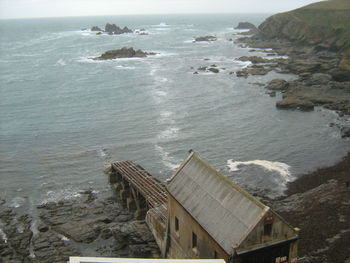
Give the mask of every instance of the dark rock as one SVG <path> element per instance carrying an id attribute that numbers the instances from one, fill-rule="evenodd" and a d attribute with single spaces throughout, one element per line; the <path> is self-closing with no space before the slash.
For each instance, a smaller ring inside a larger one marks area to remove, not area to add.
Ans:
<path id="1" fill-rule="evenodd" d="M 350 137 L 350 126 L 345 126 L 341 128 L 341 134 L 342 138 L 349 137 Z"/>
<path id="2" fill-rule="evenodd" d="M 91 29 L 91 31 L 104 31 L 101 29 L 97 26 L 93 26 Z"/>
<path id="3" fill-rule="evenodd" d="M 108 22 L 105 26 L 105 32 L 107 32 L 109 34 L 117 34 L 132 33 L 133 31 L 127 27 L 126 26 L 122 29 L 118 26 L 114 24 L 109 24 Z"/>
<path id="4" fill-rule="evenodd" d="M 219 73 L 219 69 L 215 68 L 208 68 L 208 71 L 215 73 Z"/>
<path id="5" fill-rule="evenodd" d="M 193 74 L 199 74 L 196 70 Z"/>
<path id="6" fill-rule="evenodd" d="M 96 35 L 101 35 L 103 33 L 101 32 L 97 32 Z"/>
<path id="7" fill-rule="evenodd" d="M 205 36 L 197 37 L 195 38 L 195 42 L 200 42 L 205 41 L 209 42 L 211 41 L 215 41 L 218 39 L 214 36 L 212 36 L 208 35 L 210 36 Z"/>
<path id="8" fill-rule="evenodd" d="M 123 47 L 123 48 L 116 50 L 110 50 L 104 53 L 99 57 L 93 58 L 93 60 L 104 60 L 122 58 L 130 58 L 137 57 L 141 58 L 143 57 L 147 57 L 147 55 L 155 55 L 155 53 L 150 53 L 144 52 L 140 50 L 136 50 L 136 51 L 131 47 Z"/>
<path id="9" fill-rule="evenodd" d="M 332 76 L 328 74 L 322 73 L 314 73 L 316 74 L 312 74 L 310 78 L 307 80 L 307 84 L 312 85 L 322 85 L 327 84 L 332 80 Z"/>
<path id="10" fill-rule="evenodd" d="M 270 92 L 266 93 L 271 97 L 276 97 L 276 91 L 272 91 Z"/>
<path id="11" fill-rule="evenodd" d="M 237 29 L 257 29 L 257 27 L 253 24 L 249 22 L 239 22 L 239 24 L 234 28 Z"/>
<path id="12" fill-rule="evenodd" d="M 272 90 L 277 91 L 275 90 L 282 91 L 287 90 L 289 85 L 289 84 L 286 80 L 280 79 L 275 79 L 271 81 L 270 81 L 266 87 L 266 89 Z"/>

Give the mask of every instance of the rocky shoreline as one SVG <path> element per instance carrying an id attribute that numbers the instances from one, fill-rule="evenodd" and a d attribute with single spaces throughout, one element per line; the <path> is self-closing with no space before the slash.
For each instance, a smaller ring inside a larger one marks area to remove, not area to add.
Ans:
<path id="1" fill-rule="evenodd" d="M 76 199 L 44 204 L 37 207 L 38 214 L 36 219 L 33 215 L 19 213 L 8 207 L 6 201 L 1 199 L 0 204 L 0 262 L 17 263 L 21 262 L 28 263 L 66 263 L 70 256 L 91 256 L 159 258 L 159 252 L 158 247 L 144 220 L 134 220 L 133 216 L 122 206 L 118 198 L 114 196 L 103 198 L 89 190 L 81 193 L 80 197 Z"/>
<path id="2" fill-rule="evenodd" d="M 285 40 L 277 39 L 269 40 L 264 38 L 259 33 L 248 37 L 242 37 L 236 41 L 242 47 L 251 48 L 252 51 L 260 50 L 267 53 L 268 58 L 256 56 L 245 56 L 237 59 L 241 61 L 251 61 L 251 65 L 235 73 L 239 77 L 247 77 L 250 75 L 264 75 L 271 71 L 280 73 L 295 74 L 299 77 L 295 80 L 285 81 L 278 79 L 273 80 L 264 87 L 270 91 L 269 94 L 274 96 L 276 92 L 282 92 L 282 100 L 276 102 L 276 107 L 280 109 L 294 109 L 307 111 L 312 110 L 317 106 L 322 106 L 328 109 L 336 111 L 339 116 L 350 115 L 350 71 L 339 68 L 339 58 L 336 52 L 328 50 L 320 50 L 312 46 L 305 45 L 301 45 Z M 350 127 L 346 125 L 340 128 L 343 137 L 348 137 Z"/>

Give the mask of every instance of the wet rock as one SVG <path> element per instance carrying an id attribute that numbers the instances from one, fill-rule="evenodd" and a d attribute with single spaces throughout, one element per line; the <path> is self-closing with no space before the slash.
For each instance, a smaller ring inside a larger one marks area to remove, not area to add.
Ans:
<path id="1" fill-rule="evenodd" d="M 342 127 L 341 130 L 341 135 L 343 138 L 348 137 L 350 137 L 350 126 L 344 126 L 346 127 Z"/>
<path id="2" fill-rule="evenodd" d="M 146 57 L 149 55 L 155 55 L 155 53 L 150 53 L 144 52 L 140 50 L 135 50 L 131 47 L 123 47 L 123 48 L 115 50 L 110 50 L 104 53 L 100 56 L 92 59 L 95 60 L 105 60 L 121 58 L 132 58 L 136 57 L 141 58 Z"/>
<path id="3" fill-rule="evenodd" d="M 209 68 L 208 67 L 208 71 L 212 72 L 213 73 L 219 73 L 219 69 L 215 68 L 211 68 L 213 67 Z"/>
<path id="4" fill-rule="evenodd" d="M 215 41 L 218 39 L 214 36 L 209 35 L 207 36 L 196 37 L 194 41 L 197 42 L 201 42 L 205 41 L 209 42 L 211 41 Z"/>
<path id="5" fill-rule="evenodd" d="M 304 111 L 310 111 L 314 109 L 314 104 L 311 102 L 306 100 L 302 100 L 297 98 L 288 97 L 281 100 L 276 103 L 276 107 L 280 109 L 298 109 Z"/>
<path id="6" fill-rule="evenodd" d="M 97 26 L 93 26 L 91 29 L 91 31 L 104 31 L 102 29 Z"/>
<path id="7" fill-rule="evenodd" d="M 118 26 L 114 24 L 109 24 L 108 22 L 105 26 L 105 32 L 109 33 L 110 34 L 117 34 L 132 33 L 133 31 L 127 27 L 125 26 L 123 29 Z"/>
<path id="8" fill-rule="evenodd" d="M 312 74 L 308 80 L 305 82 L 309 85 L 323 85 L 327 84 L 332 80 L 332 76 L 328 74 L 322 73 L 314 73 L 316 74 Z"/>
<path id="9" fill-rule="evenodd" d="M 286 80 L 280 79 L 275 79 L 271 81 L 270 81 L 266 87 L 266 89 L 276 91 L 283 91 L 288 89 L 289 85 L 289 84 Z"/>
<path id="10" fill-rule="evenodd" d="M 268 60 L 258 56 L 243 56 L 239 58 L 238 59 L 238 60 L 243 61 L 249 61 L 255 64 L 258 63 L 265 63 L 270 61 Z"/>

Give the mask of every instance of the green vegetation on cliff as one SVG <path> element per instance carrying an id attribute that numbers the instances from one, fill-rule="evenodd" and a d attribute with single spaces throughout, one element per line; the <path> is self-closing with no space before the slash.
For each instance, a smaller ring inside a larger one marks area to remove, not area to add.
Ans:
<path id="1" fill-rule="evenodd" d="M 306 6 L 289 12 L 277 14 L 270 17 L 258 27 L 263 35 L 269 38 L 284 38 L 301 43 L 315 45 L 317 48 L 324 49 L 336 50 L 339 54 L 341 58 L 341 67 L 350 70 L 350 0 L 331 0 L 329 1 L 324 1 L 312 4 Z"/>

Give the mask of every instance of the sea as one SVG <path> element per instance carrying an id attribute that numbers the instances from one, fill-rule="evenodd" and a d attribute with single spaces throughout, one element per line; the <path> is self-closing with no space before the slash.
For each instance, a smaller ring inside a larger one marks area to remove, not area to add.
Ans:
<path id="1" fill-rule="evenodd" d="M 271 50 L 253 49 L 235 44 L 243 30 L 233 29 L 241 21 L 249 21 L 258 26 L 270 14 L 207 14 L 203 15 L 157 15 L 76 17 L 0 20 L 0 197 L 7 200 L 9 206 L 20 209 L 32 208 L 39 204 L 77 198 L 82 190 L 91 189 L 96 192 L 109 193 L 108 177 L 102 172 L 113 161 L 132 160 L 163 181 L 170 177 L 192 149 L 221 172 L 247 189 L 263 191 L 272 197 L 283 195 L 287 183 L 310 171 L 336 163 L 350 150 L 350 141 L 341 137 L 338 124 L 350 121 L 345 117 L 341 118 L 334 112 L 321 108 L 308 112 L 276 109 L 275 104 L 282 96 L 270 97 L 263 86 L 274 78 L 295 79 L 296 75 L 272 73 L 262 76 L 236 77 L 235 72 L 249 66 L 250 62 L 243 62 L 236 59 L 242 56 L 276 57 L 267 55 Z M 106 51 L 126 46 L 158 54 L 144 58 L 119 59 L 103 61 L 91 60 Z M 148 34 L 97 35 L 89 29 L 93 26 L 104 28 L 106 23 L 113 23 L 121 27 L 126 26 L 134 30 L 144 30 Z M 218 41 L 206 42 L 194 42 L 194 37 L 215 35 Z M 215 66 L 220 69 L 219 73 L 199 71 L 198 67 Z"/>

